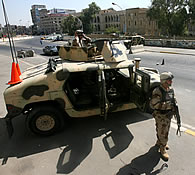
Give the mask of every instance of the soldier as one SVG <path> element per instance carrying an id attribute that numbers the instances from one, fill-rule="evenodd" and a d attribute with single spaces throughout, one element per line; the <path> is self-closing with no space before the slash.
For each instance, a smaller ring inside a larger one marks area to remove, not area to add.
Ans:
<path id="1" fill-rule="evenodd" d="M 165 72 L 160 75 L 160 78 L 161 84 L 153 90 L 152 97 L 150 104 L 151 106 L 154 110 L 153 114 L 152 114 L 155 119 L 156 125 L 157 139 L 156 146 L 161 149 L 160 150 L 161 155 L 164 160 L 168 161 L 169 157 L 167 151 L 169 148 L 167 144 L 168 140 L 168 136 L 170 127 L 171 120 L 174 114 L 174 102 L 176 102 L 174 95 L 174 91 L 172 87 L 171 88 L 172 83 L 172 79 L 174 78 L 171 72 Z"/>
<path id="2" fill-rule="evenodd" d="M 89 46 L 87 45 L 91 42 L 91 38 L 87 37 L 83 32 L 82 30 L 77 30 L 75 33 L 75 39 L 73 41 L 73 46 L 80 46 L 78 47 Z"/>

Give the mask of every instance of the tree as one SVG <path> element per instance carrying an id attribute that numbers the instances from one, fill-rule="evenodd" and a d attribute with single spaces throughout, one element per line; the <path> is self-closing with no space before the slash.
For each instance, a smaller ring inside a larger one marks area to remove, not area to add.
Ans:
<path id="1" fill-rule="evenodd" d="M 83 9 L 81 15 L 81 17 L 80 17 L 83 24 L 83 30 L 86 34 L 94 32 L 93 31 L 93 25 L 91 24 L 95 15 L 96 14 L 101 10 L 99 6 L 97 6 L 95 2 L 91 2 L 93 3 L 89 4 L 89 8 Z"/>
<path id="2" fill-rule="evenodd" d="M 169 35 L 167 36 L 179 35 L 183 35 L 186 29 L 188 20 L 189 20 L 189 16 L 187 13 L 187 8 L 188 6 L 186 2 L 188 2 L 185 0 L 153 0 L 151 5 L 148 10 L 147 15 L 150 19 L 155 20 L 158 22 L 158 26 L 162 34 Z"/>
<path id="3" fill-rule="evenodd" d="M 108 28 L 107 28 L 105 32 L 106 34 L 117 33 L 117 34 L 121 32 L 116 28 L 114 27 L 110 27 Z"/>
<path id="4" fill-rule="evenodd" d="M 74 32 L 79 29 L 82 29 L 82 24 L 81 20 L 77 17 L 72 15 L 70 15 L 62 21 L 61 26 L 62 30 L 64 33 L 68 33 L 70 35 L 74 35 Z"/>
<path id="5" fill-rule="evenodd" d="M 189 9 L 189 13 L 190 19 L 195 20 L 195 0 L 188 0 L 187 2 Z"/>

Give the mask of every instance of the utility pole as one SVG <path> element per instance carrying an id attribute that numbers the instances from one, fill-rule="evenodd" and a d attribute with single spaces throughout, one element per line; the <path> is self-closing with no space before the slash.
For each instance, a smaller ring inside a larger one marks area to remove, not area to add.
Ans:
<path id="1" fill-rule="evenodd" d="M 114 3 L 111 4 L 114 5 L 118 6 L 121 10 L 122 11 L 124 11 L 124 20 L 123 31 L 126 35 L 127 30 L 126 29 L 126 10 L 123 10 L 118 4 Z"/>

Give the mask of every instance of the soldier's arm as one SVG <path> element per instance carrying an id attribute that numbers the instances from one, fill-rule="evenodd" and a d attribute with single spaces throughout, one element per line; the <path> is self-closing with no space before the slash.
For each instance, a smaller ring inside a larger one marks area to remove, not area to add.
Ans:
<path id="1" fill-rule="evenodd" d="M 161 93 L 157 91 L 159 90 L 155 89 L 154 90 L 152 94 L 152 97 L 150 102 L 150 106 L 154 109 L 160 109 L 161 107 Z"/>

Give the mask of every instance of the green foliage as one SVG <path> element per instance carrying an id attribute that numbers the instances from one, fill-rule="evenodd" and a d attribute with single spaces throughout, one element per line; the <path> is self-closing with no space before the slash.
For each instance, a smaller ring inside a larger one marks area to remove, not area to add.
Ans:
<path id="1" fill-rule="evenodd" d="M 188 2 L 185 0 L 153 0 L 151 6 L 150 5 L 147 15 L 151 18 L 149 19 L 155 20 L 158 22 L 158 26 L 161 31 L 162 34 L 170 36 L 177 35 L 183 35 L 185 31 L 187 25 L 188 19 L 189 21 L 189 16 L 187 13 L 187 8 L 188 6 L 186 2 Z"/>
<path id="2" fill-rule="evenodd" d="M 68 33 L 70 35 L 74 35 L 74 32 L 79 29 L 82 29 L 82 23 L 80 19 L 79 18 L 72 15 L 70 15 L 62 21 L 61 26 L 63 33 Z"/>
<path id="3" fill-rule="evenodd" d="M 99 6 L 97 6 L 95 2 L 91 2 L 93 3 L 89 4 L 89 8 L 83 9 L 81 15 L 81 20 L 83 24 L 83 29 L 84 33 L 88 34 L 92 32 L 93 32 L 93 27 L 92 23 L 91 23 L 96 14 L 101 10 Z"/>
<path id="4" fill-rule="evenodd" d="M 106 29 L 105 32 L 107 34 L 116 33 L 120 33 L 120 32 L 117 28 L 113 27 L 110 27 Z"/>
<path id="5" fill-rule="evenodd" d="M 194 20 L 195 20 L 195 0 L 188 0 L 187 3 L 189 7 L 189 14 L 191 19 Z"/>

